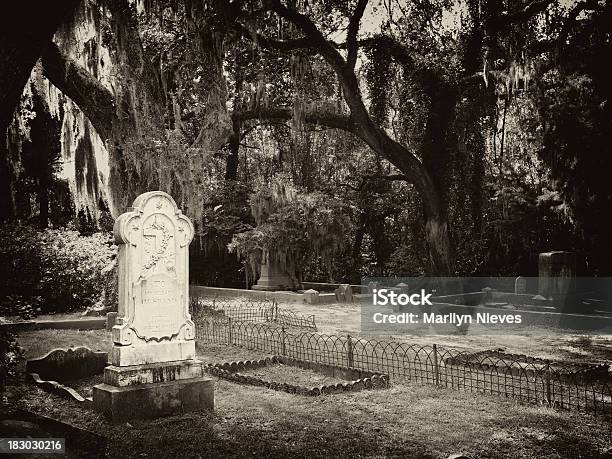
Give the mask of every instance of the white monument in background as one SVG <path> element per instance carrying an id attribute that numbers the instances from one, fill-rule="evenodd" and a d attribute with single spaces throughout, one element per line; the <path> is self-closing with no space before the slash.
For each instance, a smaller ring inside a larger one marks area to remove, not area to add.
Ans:
<path id="1" fill-rule="evenodd" d="M 118 261 L 119 295 L 118 315 L 112 330 L 113 345 L 110 356 L 110 366 L 105 368 L 103 384 L 95 386 L 93 397 L 95 407 L 116 421 L 137 417 L 152 417 L 203 408 L 213 409 L 213 387 L 211 379 L 203 377 L 202 364 L 195 357 L 195 327 L 188 310 L 189 269 L 188 265 L 189 245 L 195 232 L 190 220 L 181 213 L 172 197 L 162 191 L 152 191 L 141 195 L 135 200 L 131 209 L 116 220 L 114 228 L 115 239 L 119 247 Z"/>

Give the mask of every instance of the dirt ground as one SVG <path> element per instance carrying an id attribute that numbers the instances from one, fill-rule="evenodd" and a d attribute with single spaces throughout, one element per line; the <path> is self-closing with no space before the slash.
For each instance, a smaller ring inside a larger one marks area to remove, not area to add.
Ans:
<path id="1" fill-rule="evenodd" d="M 193 413 L 153 420 L 136 420 L 113 426 L 97 413 L 28 385 L 9 387 L 9 397 L 20 407 L 63 421 L 106 437 L 108 441 L 106 452 L 107 457 L 143 458 L 268 457 L 389 457 L 446 458 L 450 454 L 462 452 L 472 457 L 495 458 L 609 458 L 612 451 L 612 425 L 603 418 L 577 413 L 563 412 L 540 406 L 521 405 L 511 400 L 420 385 L 395 385 L 386 390 L 365 391 L 318 397 L 305 397 L 213 378 L 215 386 L 215 413 Z"/>
<path id="2" fill-rule="evenodd" d="M 612 421 L 604 417 L 558 410 L 542 406 L 518 404 L 515 400 L 417 384 L 394 384 L 390 389 L 308 397 L 243 385 L 213 377 L 215 386 L 215 413 L 194 413 L 154 420 L 137 420 L 114 426 L 97 413 L 21 382 L 8 387 L 7 396 L 13 406 L 49 416 L 105 436 L 108 440 L 106 457 L 171 457 L 192 458 L 215 457 L 388 457 L 445 458 L 456 452 L 484 458 L 612 458 Z M 503 348 L 507 351 L 565 360 L 611 360 L 611 337 L 588 337 L 577 335 L 546 337 L 521 335 L 516 337 L 450 336 L 402 336 L 402 340 L 478 350 Z M 27 358 L 40 356 L 57 347 L 87 346 L 93 349 L 107 350 L 111 347 L 110 333 L 105 331 L 41 330 L 21 333 L 18 338 Z M 302 313 L 314 313 L 321 332 L 332 334 L 359 333 L 358 305 L 280 305 Z M 197 345 L 198 356 L 206 363 L 263 358 L 267 354 L 234 346 L 218 345 Z"/>

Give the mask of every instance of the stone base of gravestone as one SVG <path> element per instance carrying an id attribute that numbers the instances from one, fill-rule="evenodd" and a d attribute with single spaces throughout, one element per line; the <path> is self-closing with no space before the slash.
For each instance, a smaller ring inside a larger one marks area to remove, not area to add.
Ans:
<path id="1" fill-rule="evenodd" d="M 195 348 L 195 340 L 190 340 L 180 341 L 167 341 L 148 343 L 144 345 L 138 345 L 126 346 L 114 345 L 111 349 L 109 359 L 110 365 L 125 366 L 145 364 L 156 362 L 169 362 L 194 359 L 196 355 Z"/>
<path id="2" fill-rule="evenodd" d="M 137 418 L 152 418 L 183 413 L 189 411 L 214 410 L 214 386 L 211 378 L 203 377 L 202 363 L 196 359 L 187 361 L 169 362 L 119 367 L 110 365 L 104 369 L 104 383 L 94 386 L 93 391 L 94 407 L 115 423 Z"/>
<path id="3" fill-rule="evenodd" d="M 293 283 L 287 273 L 277 264 L 273 262 L 269 262 L 269 263 L 261 265 L 260 276 L 257 284 L 252 286 L 252 290 L 267 291 L 273 291 L 286 290 L 292 287 Z"/>

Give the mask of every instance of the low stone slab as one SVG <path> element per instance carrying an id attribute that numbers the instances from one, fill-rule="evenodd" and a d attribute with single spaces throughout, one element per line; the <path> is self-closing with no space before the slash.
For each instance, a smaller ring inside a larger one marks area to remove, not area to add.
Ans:
<path id="1" fill-rule="evenodd" d="M 54 349 L 42 358 L 26 360 L 26 373 L 36 373 L 42 380 L 63 382 L 87 377 L 102 373 L 108 362 L 108 353 L 99 351 L 93 351 L 86 347 L 80 347 L 73 349 Z"/>
<path id="2" fill-rule="evenodd" d="M 273 356 L 265 359 L 227 362 L 220 364 L 209 364 L 205 369 L 209 374 L 238 383 L 265 387 L 273 390 L 282 391 L 294 394 L 309 396 L 316 396 L 369 389 L 375 389 L 388 388 L 390 384 L 388 375 L 355 368 L 345 367 L 325 364 L 283 356 Z M 316 371 L 326 375 L 348 380 L 347 382 L 310 387 L 299 385 L 295 385 L 273 381 L 240 373 L 241 371 L 261 368 L 278 363 Z"/>
<path id="3" fill-rule="evenodd" d="M 94 393 L 93 397 L 95 409 L 106 415 L 112 422 L 116 423 L 135 418 L 152 418 L 180 414 L 191 411 L 195 411 L 204 409 L 213 411 L 214 407 L 214 388 L 212 379 L 204 377 L 175 381 L 118 387 L 105 384 L 94 386 Z"/>
<path id="4" fill-rule="evenodd" d="M 521 354 L 514 354 L 493 350 L 488 350 L 472 353 L 462 354 L 444 359 L 445 365 L 456 365 L 488 371 L 496 371 L 500 374 L 522 375 L 533 377 L 547 373 L 559 380 L 567 380 L 573 382 L 579 379 L 585 381 L 594 381 L 608 378 L 610 365 L 603 363 L 583 363 L 554 361 Z"/>

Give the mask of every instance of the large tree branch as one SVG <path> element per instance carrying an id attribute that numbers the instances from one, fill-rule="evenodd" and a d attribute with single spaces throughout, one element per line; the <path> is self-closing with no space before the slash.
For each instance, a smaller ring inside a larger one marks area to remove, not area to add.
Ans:
<path id="1" fill-rule="evenodd" d="M 422 195 L 426 214 L 434 221 L 439 222 L 443 217 L 443 210 L 438 192 L 432 178 L 416 155 L 394 140 L 382 129 L 373 122 L 363 102 L 354 69 L 349 67 L 334 45 L 325 38 L 310 18 L 296 11 L 285 6 L 278 0 L 268 0 L 268 4 L 271 11 L 292 22 L 311 40 L 322 56 L 334 70 L 340 81 L 343 91 L 343 95 L 351 113 L 351 118 L 355 125 L 354 133 L 358 136 L 376 152 L 387 159 L 404 173 L 415 185 Z"/>
<path id="2" fill-rule="evenodd" d="M 576 4 L 568 14 L 567 18 L 563 22 L 559 34 L 556 38 L 537 41 L 529 46 L 529 50 L 534 54 L 540 54 L 561 49 L 567 46 L 567 40 L 572 30 L 577 24 L 576 20 L 582 12 L 601 8 L 597 0 L 585 0 Z"/>
<path id="3" fill-rule="evenodd" d="M 358 81 L 353 67 L 348 66 L 333 42 L 328 41 L 308 17 L 284 5 L 278 0 L 267 0 L 265 4 L 269 10 L 290 21 L 300 29 L 336 73 L 342 88 L 344 98 L 350 110 L 350 118 L 354 125 L 352 132 L 358 136 L 378 154 L 391 162 L 410 180 L 421 195 L 426 217 L 425 233 L 429 244 L 432 264 L 432 271 L 444 275 L 450 275 L 452 270 L 447 220 L 441 196 L 431 176 L 419 158 L 415 154 L 393 139 L 382 129 L 373 122 L 362 99 Z"/>
<path id="4" fill-rule="evenodd" d="M 49 80 L 53 84 L 76 104 L 87 117 L 103 140 L 110 138 L 112 134 L 112 126 L 116 119 L 115 99 L 112 93 L 105 87 L 85 69 L 75 62 L 65 57 L 54 43 L 50 43 L 43 51 L 41 58 L 43 67 L 43 73 Z"/>
<path id="5" fill-rule="evenodd" d="M 344 59 L 333 44 L 327 40 L 312 21 L 306 16 L 292 9 L 285 6 L 278 0 L 269 0 L 268 5 L 273 12 L 297 25 L 317 49 L 319 52 L 328 62 L 336 72 L 344 72 L 346 64 Z"/>
<path id="6" fill-rule="evenodd" d="M 0 29 L 0 90 L 0 134 L 4 136 L 32 69 L 40 56 L 41 50 L 52 37 L 61 24 L 70 19 L 80 0 L 57 0 L 53 2 L 44 2 L 29 0 L 21 0 L 10 5 L 6 4 L 3 10 L 3 23 Z"/>
<path id="7" fill-rule="evenodd" d="M 419 85 L 428 95 L 432 96 L 432 93 L 436 92 L 440 86 L 447 84 L 439 73 L 428 67 L 417 63 L 406 47 L 393 38 L 394 37 L 379 34 L 361 42 L 364 46 L 383 49 L 390 53 L 395 61 L 409 71 L 410 71 L 416 81 Z"/>
<path id="8" fill-rule="evenodd" d="M 497 28 L 503 29 L 507 29 L 514 24 L 521 23 L 546 10 L 549 6 L 557 0 L 533 0 L 518 10 L 516 10 L 502 15 L 492 20 L 492 25 Z"/>
<path id="9" fill-rule="evenodd" d="M 347 57 L 347 66 L 352 69 L 355 67 L 357 56 L 358 47 L 357 38 L 360 22 L 368 2 L 368 0 L 358 0 L 358 2 L 354 12 L 349 22 L 347 34 L 347 46 L 348 50 Z"/>

